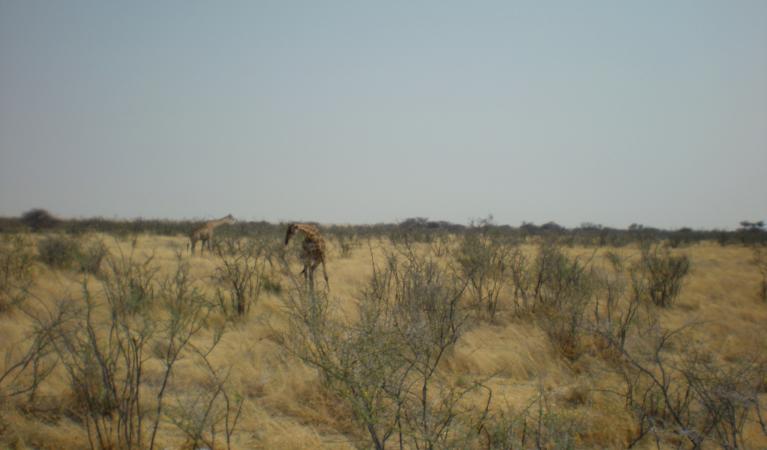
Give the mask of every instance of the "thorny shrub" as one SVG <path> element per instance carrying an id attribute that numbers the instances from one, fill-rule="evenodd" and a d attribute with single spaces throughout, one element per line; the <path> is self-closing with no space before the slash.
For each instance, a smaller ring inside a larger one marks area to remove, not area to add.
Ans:
<path id="1" fill-rule="evenodd" d="M 0 236 L 0 313 L 20 303 L 27 297 L 27 292 L 33 281 L 34 256 L 30 240 L 27 236 L 19 234 Z"/>
<path id="2" fill-rule="evenodd" d="M 502 292 L 505 286 L 514 250 L 512 246 L 496 236 L 477 232 L 464 234 L 454 253 L 454 258 L 457 263 L 457 274 L 465 282 L 474 306 L 484 311 L 491 320 L 495 318 L 498 311 Z"/>
<path id="3" fill-rule="evenodd" d="M 584 261 L 579 257 L 569 257 L 552 241 L 544 241 L 539 247 L 537 256 L 533 264 L 533 279 L 532 293 L 535 311 L 539 319 L 539 324 L 547 333 L 565 357 L 573 359 L 581 353 L 581 338 L 586 330 L 586 311 L 596 287 L 594 274 L 590 263 L 591 259 Z"/>
<path id="4" fill-rule="evenodd" d="M 388 255 L 383 268 L 376 267 L 368 285 L 359 295 L 358 323 L 350 324 L 331 308 L 326 294 L 300 289 L 300 282 L 293 283 L 298 287 L 288 295 L 288 306 L 291 318 L 289 331 L 284 335 L 284 343 L 291 352 L 319 371 L 327 389 L 350 407 L 354 420 L 367 434 L 373 447 L 383 449 L 391 438 L 401 447 L 428 448 L 465 447 L 468 441 L 477 437 L 477 428 L 487 415 L 487 409 L 478 411 L 465 407 L 463 400 L 468 393 L 484 387 L 479 383 L 469 383 L 463 387 L 451 385 L 439 369 L 439 364 L 457 342 L 466 324 L 467 317 L 460 305 L 465 286 L 427 256 L 418 255 L 410 245 L 403 245 L 397 254 Z"/>
<path id="5" fill-rule="evenodd" d="M 176 363 L 187 352 L 192 338 L 200 333 L 207 324 L 212 305 L 192 283 L 188 273 L 188 267 L 179 257 L 175 272 L 162 279 L 151 289 L 141 290 L 147 298 L 137 301 L 135 286 L 145 286 L 149 260 L 141 261 L 125 258 L 110 263 L 111 270 L 102 279 L 103 302 L 96 296 L 84 278 L 81 299 L 70 299 L 60 302 L 58 308 L 64 318 L 51 327 L 52 345 L 66 373 L 75 399 L 70 412 L 84 422 L 91 448 L 154 449 L 157 442 L 157 434 L 165 405 L 164 398 L 168 391 Z M 158 382 L 150 387 L 145 378 L 150 359 L 159 369 Z M 223 332 L 223 328 L 215 330 L 211 348 L 215 346 Z"/>
<path id="6" fill-rule="evenodd" d="M 648 282 L 648 293 L 651 300 L 655 305 L 662 307 L 670 307 L 679 294 L 685 278 L 688 274 L 690 269 L 690 258 L 685 255 L 673 255 L 667 247 L 643 245 L 641 259 L 639 263 Z"/>
<path id="7" fill-rule="evenodd" d="M 605 356 L 616 357 L 623 351 L 628 340 L 630 331 L 636 328 L 641 318 L 642 306 L 647 306 L 647 282 L 642 276 L 638 269 L 626 263 L 625 258 L 614 252 L 607 252 L 604 257 L 610 262 L 611 267 L 597 274 L 596 279 L 598 288 L 594 298 L 593 330 L 604 346 Z"/>
<path id="8" fill-rule="evenodd" d="M 575 448 L 580 435 L 587 431 L 587 427 L 582 420 L 562 414 L 562 410 L 555 408 L 542 386 L 537 393 L 519 412 L 510 407 L 502 408 L 491 415 L 481 428 L 481 437 L 479 441 L 481 447 L 492 450 L 521 449 L 533 448 L 542 449 L 562 450 Z"/>
<path id="9" fill-rule="evenodd" d="M 216 293 L 216 298 L 221 311 L 228 317 L 244 316 L 252 305 L 258 299 L 264 284 L 270 280 L 267 273 L 270 263 L 268 248 L 258 241 L 252 240 L 228 239 L 219 245 L 216 250 L 218 264 L 212 277 L 217 286 Z"/>
<path id="10" fill-rule="evenodd" d="M 64 235 L 52 235 L 42 239 L 37 243 L 39 257 L 42 262 L 52 268 L 59 269 L 73 269 L 81 253 L 81 245 L 78 239 Z"/>
<path id="11" fill-rule="evenodd" d="M 650 436 L 659 448 L 665 442 L 675 442 L 679 445 L 686 441 L 691 448 L 703 448 L 708 443 L 724 449 L 746 448 L 744 426 L 752 415 L 756 415 L 764 433 L 767 434 L 760 410 L 759 396 L 767 371 L 762 354 L 721 363 L 708 351 L 692 346 L 681 360 L 670 353 L 670 348 L 681 341 L 690 342 L 686 332 L 691 325 L 672 330 L 664 330 L 655 322 L 642 333 L 643 337 L 622 350 L 622 363 L 617 367 L 625 382 L 624 399 L 628 410 L 635 418 L 637 425 L 628 447 L 634 447 Z"/>

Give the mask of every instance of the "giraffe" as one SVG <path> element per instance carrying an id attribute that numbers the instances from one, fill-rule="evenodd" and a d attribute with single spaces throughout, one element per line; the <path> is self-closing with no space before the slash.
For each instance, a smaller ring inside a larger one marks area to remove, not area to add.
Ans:
<path id="1" fill-rule="evenodd" d="M 326 252 L 326 244 L 317 227 L 311 224 L 293 223 L 288 226 L 284 245 L 288 245 L 290 238 L 298 232 L 304 233 L 305 238 L 302 245 L 302 253 L 301 257 L 303 264 L 303 268 L 302 272 L 309 287 L 313 290 L 314 282 L 314 272 L 321 263 L 326 286 L 329 288 L 328 276 L 326 270 L 325 260 Z"/>
<path id="2" fill-rule="evenodd" d="M 207 243 L 208 250 L 212 252 L 211 242 L 214 230 L 217 227 L 224 224 L 231 224 L 235 222 L 235 218 L 230 214 L 220 219 L 210 221 L 194 229 L 189 235 L 191 244 L 191 254 L 194 255 L 194 252 L 197 241 L 201 241 L 201 247 L 200 254 L 204 254 L 204 249 Z"/>

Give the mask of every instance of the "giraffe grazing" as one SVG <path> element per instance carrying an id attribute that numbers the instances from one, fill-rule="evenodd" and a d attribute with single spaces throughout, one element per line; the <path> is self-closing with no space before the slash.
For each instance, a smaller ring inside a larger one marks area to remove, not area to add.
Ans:
<path id="1" fill-rule="evenodd" d="M 201 247 L 200 254 L 204 254 L 204 249 L 207 243 L 208 250 L 212 252 L 211 242 L 213 235 L 214 229 L 223 224 L 231 224 L 235 222 L 235 218 L 230 214 L 220 219 L 211 221 L 210 221 L 194 229 L 189 235 L 191 244 L 191 254 L 194 255 L 194 252 L 197 241 L 201 241 Z"/>
<path id="2" fill-rule="evenodd" d="M 289 241 L 293 235 L 299 232 L 303 233 L 305 237 L 302 246 L 302 253 L 301 257 L 303 264 L 303 268 L 302 272 L 309 287 L 313 290 L 314 284 L 314 272 L 321 263 L 326 286 L 329 288 L 328 276 L 326 270 L 325 260 L 326 252 L 326 244 L 317 227 L 311 224 L 293 223 L 288 227 L 285 239 L 285 245 L 288 245 Z"/>

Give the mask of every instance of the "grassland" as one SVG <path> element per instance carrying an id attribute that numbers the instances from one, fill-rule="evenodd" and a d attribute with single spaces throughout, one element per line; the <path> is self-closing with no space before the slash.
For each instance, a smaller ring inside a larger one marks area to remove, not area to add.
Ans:
<path id="1" fill-rule="evenodd" d="M 767 304 L 759 295 L 761 279 L 750 247 L 706 241 L 669 250 L 656 243 L 651 247 L 663 257 L 686 256 L 691 264 L 677 297 L 665 308 L 650 301 L 640 247 L 553 247 L 555 265 L 539 295 L 533 295 L 544 247 L 540 238 L 510 241 L 490 236 L 444 235 L 431 242 L 393 242 L 382 237 L 329 239 L 328 270 L 331 288 L 308 293 L 298 278 L 298 244 L 283 251 L 278 234 L 251 238 L 257 245 L 234 244 L 219 253 L 189 256 L 184 236 L 86 234 L 74 238 L 82 248 L 104 248 L 94 267 L 82 263 L 44 264 L 39 253 L 45 234 L 4 235 L 4 258 L 16 251 L 29 276 L 9 268 L 0 323 L 0 434 L 0 447 L 62 449 L 130 447 L 118 429 L 120 406 L 102 399 L 105 384 L 93 349 L 108 353 L 114 328 L 124 327 L 127 345 L 138 342 L 144 326 L 154 326 L 138 359 L 142 361 L 138 391 L 142 402 L 123 410 L 145 423 L 138 439 L 133 432 L 131 448 L 263 448 L 268 449 L 371 448 L 385 435 L 384 446 L 411 448 L 663 448 L 767 448 L 763 421 L 767 412 L 767 334 Z M 455 339 L 439 341 L 430 330 L 413 338 L 411 334 L 445 304 L 424 304 L 423 309 L 394 303 L 419 296 L 398 287 L 418 285 L 436 287 L 436 298 L 459 296 L 446 327 Z M 135 295 L 136 272 L 120 272 L 120 264 L 146 268 L 147 299 L 117 321 L 109 294 L 120 291 L 118 279 Z M 243 293 L 247 313 L 237 314 L 220 306 L 231 299 L 223 266 L 226 261 L 251 267 L 255 275 Z M 171 301 L 193 292 L 200 306 L 199 328 L 189 328 L 189 342 L 170 336 L 166 325 L 186 313 L 175 310 Z M 115 383 L 125 386 L 126 360 L 118 347 L 110 365 Z M 417 370 L 433 342 L 444 345 L 430 374 Z M 387 388 L 395 376 L 402 376 L 405 393 Z M 372 311 L 399 317 L 397 323 L 367 316 Z M 166 382 L 170 354 L 174 344 L 179 351 Z M 389 290 L 385 295 L 375 289 L 388 273 Z M 318 304 L 327 306 L 316 317 L 305 314 Z M 440 276 L 416 281 L 420 269 Z M 93 324 L 93 346 L 82 327 Z M 400 354 L 385 357 L 388 341 Z M 371 343 L 360 339 L 360 330 L 370 333 Z M 429 395 L 418 401 L 428 378 Z M 26 360 L 35 344 L 41 352 Z M 149 436 L 157 419 L 154 443 Z M 618 327 L 626 323 L 622 342 Z M 430 433 L 443 424 L 445 433 Z M 611 316 L 604 310 L 612 298 Z M 407 317 L 412 328 L 400 328 Z M 386 309 L 375 304 L 392 300 Z"/>

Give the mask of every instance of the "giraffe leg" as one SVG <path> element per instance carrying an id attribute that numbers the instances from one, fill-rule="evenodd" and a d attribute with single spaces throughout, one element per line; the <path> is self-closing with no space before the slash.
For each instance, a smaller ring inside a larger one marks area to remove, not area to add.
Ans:
<path id="1" fill-rule="evenodd" d="M 309 265 L 306 263 L 304 263 L 303 269 L 301 273 L 304 277 L 304 283 L 305 287 L 309 292 L 311 289 L 310 281 L 311 279 Z"/>
<path id="2" fill-rule="evenodd" d="M 323 272 L 324 280 L 325 280 L 327 289 L 329 290 L 329 283 L 324 257 L 322 260 L 321 258 L 321 263 Z"/>
<path id="3" fill-rule="evenodd" d="M 310 292 L 314 292 L 314 267 L 310 267 L 308 271 L 307 270 L 308 276 L 308 281 Z"/>

